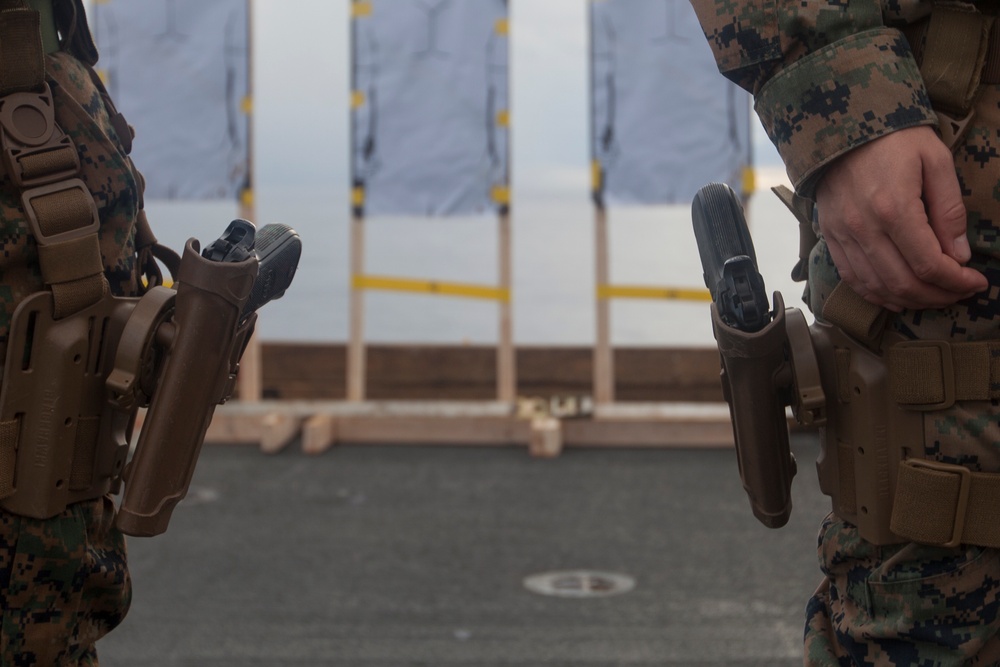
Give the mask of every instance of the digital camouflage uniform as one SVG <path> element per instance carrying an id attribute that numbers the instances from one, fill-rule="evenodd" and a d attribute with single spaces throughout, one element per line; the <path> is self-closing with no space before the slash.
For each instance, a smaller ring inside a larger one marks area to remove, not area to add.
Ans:
<path id="1" fill-rule="evenodd" d="M 799 194 L 811 197 L 824 167 L 841 154 L 889 132 L 937 122 L 907 39 L 899 28 L 907 25 L 907 32 L 931 12 L 931 0 L 815 0 L 692 0 L 722 73 L 753 93 L 756 109 Z M 910 544 L 879 548 L 861 539 L 855 527 L 832 514 L 822 523 L 818 543 L 819 562 L 826 577 L 806 607 L 805 664 L 826 666 L 913 665 L 1000 665 L 1000 551 L 972 546 L 949 549 Z M 974 255 L 969 265 L 985 274 L 992 286 L 989 291 L 943 310 L 907 311 L 895 319 L 895 328 L 913 338 L 962 341 L 998 338 L 1000 305 L 1000 85 L 981 86 L 972 127 L 955 149 L 955 162 L 968 215 L 968 235 Z M 947 410 L 925 413 L 925 457 L 988 472 L 1000 471 L 1000 403 L 993 401 L 959 402 Z M 806 301 L 816 314 L 839 279 L 824 241 L 820 240 L 811 253 Z"/>
<path id="2" fill-rule="evenodd" d="M 94 643 L 121 622 L 132 597 L 123 535 L 112 526 L 115 512 L 111 499 L 106 497 L 71 505 L 59 515 L 49 520 L 28 519 L 0 510 L 0 665 L 14 667 L 60 665 L 98 665 Z M 101 92 L 93 80 L 88 66 L 68 53 L 60 51 L 47 57 L 46 68 L 55 103 L 56 121 L 76 145 L 82 165 L 81 177 L 95 198 L 100 218 L 100 244 L 105 273 L 113 293 L 132 296 L 137 290 L 134 227 L 140 207 L 140 185 L 124 148 L 131 142 L 117 135 Z M 7 337 L 14 309 L 24 297 L 43 288 L 36 247 L 21 209 L 19 192 L 5 174 L 0 181 L 0 354 L 6 355 Z"/>

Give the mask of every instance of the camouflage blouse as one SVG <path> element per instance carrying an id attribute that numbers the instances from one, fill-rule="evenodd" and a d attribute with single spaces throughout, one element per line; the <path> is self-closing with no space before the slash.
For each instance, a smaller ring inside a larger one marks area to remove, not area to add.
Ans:
<path id="1" fill-rule="evenodd" d="M 908 42 L 898 27 L 927 18 L 933 3 L 929 0 L 814 0 L 691 0 L 722 73 L 754 95 L 756 112 L 784 161 L 790 178 L 799 193 L 810 197 L 823 167 L 844 152 L 891 132 L 919 125 L 935 125 L 937 121 Z"/>

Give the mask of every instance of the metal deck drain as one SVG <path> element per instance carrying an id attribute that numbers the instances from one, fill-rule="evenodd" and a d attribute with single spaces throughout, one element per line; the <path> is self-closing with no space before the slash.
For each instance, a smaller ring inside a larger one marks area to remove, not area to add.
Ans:
<path id="1" fill-rule="evenodd" d="M 524 579 L 524 586 L 531 592 L 548 596 L 575 598 L 605 597 L 627 593 L 635 587 L 635 581 L 632 577 L 622 574 L 581 570 L 550 572 L 529 576 Z"/>

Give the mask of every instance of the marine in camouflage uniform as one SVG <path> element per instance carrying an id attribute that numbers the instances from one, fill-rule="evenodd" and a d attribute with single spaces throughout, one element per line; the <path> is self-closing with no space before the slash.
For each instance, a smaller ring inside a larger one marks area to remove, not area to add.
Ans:
<path id="1" fill-rule="evenodd" d="M 933 9 L 930 0 L 819 0 L 815 2 L 740 0 L 692 0 L 722 73 L 754 94 L 756 111 L 783 159 L 798 194 L 812 198 L 828 167 L 840 157 L 879 138 L 908 128 L 937 125 L 937 119 L 906 34 L 913 34 Z M 1000 665 L 1000 551 L 971 545 L 949 548 L 909 544 L 879 547 L 862 540 L 854 526 L 832 514 L 822 523 L 817 550 L 825 578 L 806 608 L 805 664 L 826 666 L 943 665 Z M 1000 309 L 1000 85 L 990 84 L 979 87 L 972 126 L 953 149 L 973 256 L 968 265 L 986 275 L 990 289 L 941 309 L 903 310 L 894 319 L 894 327 L 910 338 L 960 341 L 997 339 Z M 988 472 L 1000 471 L 1000 404 L 995 400 L 958 402 L 951 408 L 925 413 L 925 458 Z M 828 245 L 822 238 L 812 251 L 805 300 L 816 314 L 839 279 Z"/>
<path id="2" fill-rule="evenodd" d="M 109 496 L 70 505 L 63 513 L 49 520 L 29 519 L 0 510 L 0 664 L 19 667 L 33 665 L 98 665 L 95 642 L 122 621 L 130 604 L 131 594 L 124 536 L 113 527 L 115 509 Z M 141 209 L 140 180 L 127 155 L 132 136 L 123 137 L 123 124 L 112 122 L 113 111 L 89 63 L 54 45 L 46 59 L 46 75 L 53 94 L 57 122 L 76 145 L 82 165 L 80 176 L 95 198 L 100 218 L 99 240 L 106 277 L 113 292 L 124 297 L 137 294 L 135 225 Z M 43 288 L 36 246 L 20 204 L 20 192 L 5 174 L 0 182 L 0 354 L 5 355 L 13 310 L 23 298 Z M 54 0 L 56 16 L 66 17 L 83 7 L 68 0 Z M 65 48 L 74 29 L 72 20 L 60 25 Z M 15 3 L 5 0 L 0 9 Z M 42 16 L 52 19 L 47 7 Z M 44 6 L 44 0 L 30 3 Z"/>

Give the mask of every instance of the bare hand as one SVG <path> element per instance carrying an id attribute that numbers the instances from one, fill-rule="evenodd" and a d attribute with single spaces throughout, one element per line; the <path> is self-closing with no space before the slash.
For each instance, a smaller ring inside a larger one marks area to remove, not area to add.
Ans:
<path id="1" fill-rule="evenodd" d="M 830 165 L 819 184 L 816 195 L 820 227 L 842 279 L 867 300 L 892 310 L 946 307 L 989 287 L 984 275 L 963 265 L 972 257 L 966 234 L 966 213 L 951 153 L 931 128 L 921 126 L 893 132 L 845 154 Z"/>

